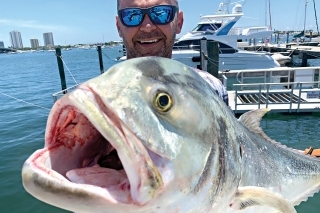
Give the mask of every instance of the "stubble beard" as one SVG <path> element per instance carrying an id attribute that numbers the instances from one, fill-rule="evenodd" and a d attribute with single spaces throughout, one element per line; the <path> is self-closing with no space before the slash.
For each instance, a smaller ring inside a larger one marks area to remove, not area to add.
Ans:
<path id="1" fill-rule="evenodd" d="M 158 31 L 154 31 L 150 33 L 142 33 L 134 37 L 133 40 L 138 40 L 151 38 L 158 37 L 164 38 L 164 44 L 160 49 L 156 51 L 146 52 L 140 51 L 138 47 L 136 47 L 135 42 L 131 41 L 133 45 L 129 45 L 128 41 L 125 39 L 123 39 L 124 44 L 126 48 L 127 56 L 128 60 L 130 58 L 134 58 L 148 56 L 155 56 L 162 57 L 171 58 L 173 45 L 176 37 L 176 28 L 174 28 L 174 31 L 171 38 L 170 39 L 166 38 L 164 34 L 162 32 Z"/>

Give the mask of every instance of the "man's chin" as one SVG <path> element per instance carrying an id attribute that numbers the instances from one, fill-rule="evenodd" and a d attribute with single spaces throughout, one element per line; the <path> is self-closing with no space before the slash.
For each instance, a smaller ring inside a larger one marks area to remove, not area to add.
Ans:
<path id="1" fill-rule="evenodd" d="M 163 56 L 163 55 L 166 51 L 166 46 L 163 40 L 159 40 L 158 42 L 152 43 L 136 43 L 134 51 L 140 52 L 141 56 L 151 56 L 149 55 L 156 56 Z"/>
<path id="2" fill-rule="evenodd" d="M 135 57 L 141 57 L 152 56 L 165 57 L 169 58 L 169 54 L 167 54 L 165 50 L 161 49 L 163 50 L 159 50 L 145 51 L 136 51 L 136 49 L 134 54 L 132 54 L 134 58 Z"/>

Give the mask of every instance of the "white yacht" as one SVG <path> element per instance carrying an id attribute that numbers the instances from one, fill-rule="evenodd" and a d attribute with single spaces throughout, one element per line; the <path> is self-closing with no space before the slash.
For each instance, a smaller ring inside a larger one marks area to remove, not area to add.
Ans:
<path id="1" fill-rule="evenodd" d="M 253 52 L 240 50 L 232 47 L 222 42 L 219 42 L 219 70 L 222 71 L 232 70 L 249 69 L 262 69 L 280 67 L 280 64 L 272 57 L 270 53 L 264 52 Z M 200 40 L 183 40 L 183 46 L 179 46 L 180 44 L 178 41 L 175 45 L 172 54 L 172 59 L 179 61 L 191 67 L 200 68 Z M 122 56 L 116 60 L 120 61 L 126 60 L 126 56 Z M 191 44 L 186 45 L 188 41 Z"/>
<path id="2" fill-rule="evenodd" d="M 320 36 L 315 37 L 311 38 L 311 42 L 318 42 L 320 45 Z"/>
<path id="3" fill-rule="evenodd" d="M 270 53 L 264 52 L 256 52 L 244 51 L 230 46 L 222 42 L 219 42 L 219 70 L 222 71 L 230 70 L 251 69 L 263 69 L 268 68 L 281 67 L 277 60 L 272 57 Z M 200 68 L 200 49 L 199 51 L 200 40 L 194 40 L 184 40 L 182 44 L 191 43 L 186 49 L 180 46 L 180 42 L 175 43 L 174 49 L 172 54 L 172 58 L 185 64 L 192 67 Z"/>
<path id="4" fill-rule="evenodd" d="M 256 41 L 264 39 L 271 37 L 273 32 L 270 26 L 261 26 L 239 27 L 235 27 L 236 24 L 244 14 L 242 10 L 243 5 L 236 3 L 232 9 L 232 13 L 229 13 L 228 6 L 229 8 L 230 0 L 220 4 L 218 10 L 212 15 L 205 15 L 200 17 L 200 21 L 194 29 L 182 37 L 181 36 L 180 41 L 184 40 L 195 39 L 200 39 L 205 37 L 209 40 L 213 40 L 224 41 L 224 43 L 227 43 L 233 47 L 237 47 L 237 42 L 246 42 L 256 40 Z"/>
<path id="5" fill-rule="evenodd" d="M 237 21 L 244 15 L 242 12 L 242 5 L 236 3 L 232 10 L 232 14 L 228 12 L 228 8 L 230 1 L 224 3 L 220 3 L 218 11 L 213 15 L 209 15 L 201 16 L 200 21 L 197 26 L 190 32 L 183 36 L 175 43 L 172 58 L 193 67 L 199 67 L 200 63 L 200 39 L 205 38 L 208 40 L 213 40 L 219 42 L 219 70 L 250 69 L 258 69 L 279 67 L 280 65 L 271 55 L 270 53 L 264 52 L 252 52 L 240 50 L 237 46 L 238 42 L 246 42 L 251 41 L 254 39 L 263 39 L 268 38 L 272 35 L 273 31 L 270 30 L 268 26 L 246 27 L 244 28 L 234 27 Z"/>

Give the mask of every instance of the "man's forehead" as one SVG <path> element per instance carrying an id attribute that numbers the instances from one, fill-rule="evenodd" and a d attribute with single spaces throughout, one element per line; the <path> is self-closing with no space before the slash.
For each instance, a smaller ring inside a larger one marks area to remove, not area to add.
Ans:
<path id="1" fill-rule="evenodd" d="M 142 8 L 147 7 L 151 7 L 155 5 L 159 5 L 163 4 L 170 5 L 177 5 L 176 2 L 178 0 L 119 0 L 119 9 L 127 7 L 140 7 Z"/>

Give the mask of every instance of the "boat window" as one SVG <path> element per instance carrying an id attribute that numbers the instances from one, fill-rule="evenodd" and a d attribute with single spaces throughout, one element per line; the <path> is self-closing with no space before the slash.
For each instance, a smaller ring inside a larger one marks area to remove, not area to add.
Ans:
<path id="1" fill-rule="evenodd" d="M 191 31 L 205 31 L 210 30 L 215 31 L 221 27 L 221 23 L 216 23 L 214 24 L 200 24 L 193 30 Z"/>
<path id="2" fill-rule="evenodd" d="M 191 49 L 198 50 L 200 49 L 200 40 L 186 40 L 182 41 L 179 41 L 174 44 L 173 49 L 183 50 L 187 49 Z"/>
<path id="3" fill-rule="evenodd" d="M 188 50 L 186 49 L 200 50 L 200 40 L 181 40 L 183 41 L 179 41 L 174 44 L 173 49 L 178 50 Z M 232 54 L 238 52 L 237 50 L 230 46 L 226 44 L 219 42 L 219 52 L 225 54 Z"/>
<path id="4" fill-rule="evenodd" d="M 230 46 L 226 44 L 219 42 L 219 47 L 220 53 L 227 54 L 232 54 L 238 52 L 237 50 Z"/>

